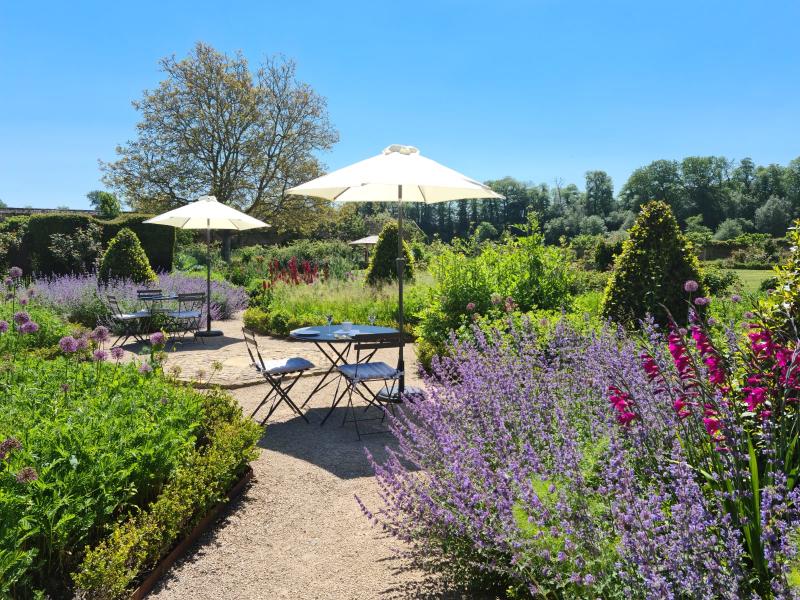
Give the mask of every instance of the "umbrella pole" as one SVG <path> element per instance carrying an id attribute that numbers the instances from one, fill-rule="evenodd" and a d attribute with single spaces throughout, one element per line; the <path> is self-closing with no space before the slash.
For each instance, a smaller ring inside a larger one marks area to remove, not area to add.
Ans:
<path id="1" fill-rule="evenodd" d="M 398 312 L 398 319 L 400 335 L 399 344 L 398 370 L 402 373 L 399 380 L 399 393 L 402 394 L 405 389 L 404 356 L 404 311 L 403 298 L 404 270 L 405 262 L 403 248 L 403 216 L 402 185 L 398 185 L 398 250 L 397 267 L 399 291 Z"/>
<path id="2" fill-rule="evenodd" d="M 206 309 L 207 313 L 207 327 L 205 331 L 198 331 L 196 335 L 202 337 L 214 337 L 222 335 L 222 331 L 211 329 L 211 276 L 211 236 L 210 221 L 207 221 L 207 231 L 206 235 L 207 247 L 207 284 L 206 297 L 207 305 Z"/>

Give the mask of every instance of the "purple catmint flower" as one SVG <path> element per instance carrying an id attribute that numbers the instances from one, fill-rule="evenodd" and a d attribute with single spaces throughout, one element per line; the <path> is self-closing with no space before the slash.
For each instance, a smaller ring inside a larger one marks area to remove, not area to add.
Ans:
<path id="1" fill-rule="evenodd" d="M 144 362 L 139 365 L 138 370 L 139 373 L 144 374 L 152 372 L 153 370 L 152 366 L 148 362 Z"/>
<path id="2" fill-rule="evenodd" d="M 697 281 L 693 280 L 687 280 L 684 284 L 684 291 L 688 292 L 690 293 L 695 292 L 699 289 L 699 285 Z"/>
<path id="3" fill-rule="evenodd" d="M 96 327 L 88 337 L 98 343 L 103 343 L 107 341 L 110 337 L 110 333 L 107 327 L 101 325 Z"/>
<path id="4" fill-rule="evenodd" d="M 163 332 L 158 331 L 150 335 L 149 339 L 151 346 L 158 346 L 162 345 L 166 342 L 166 338 Z"/>
<path id="5" fill-rule="evenodd" d="M 78 349 L 78 341 L 72 336 L 63 336 L 59 341 L 59 346 L 62 352 L 67 353 L 67 354 L 76 352 Z"/>
<path id="6" fill-rule="evenodd" d="M 0 320 L 0 334 L 3 334 L 7 332 L 9 328 L 9 324 L 8 322 L 4 320 Z"/>
<path id="7" fill-rule="evenodd" d="M 32 334 L 37 332 L 40 328 L 36 322 L 32 321 L 28 321 L 21 325 L 19 329 L 20 333 L 25 334 Z"/>
<path id="8" fill-rule="evenodd" d="M 94 361 L 98 362 L 105 361 L 108 357 L 108 351 L 101 349 L 96 349 L 93 353 L 92 357 Z"/>
<path id="9" fill-rule="evenodd" d="M 30 321 L 30 316 L 28 312 L 24 311 L 17 311 L 13 316 L 13 321 L 18 325 L 22 325 Z"/>
<path id="10" fill-rule="evenodd" d="M 698 306 L 705 306 L 709 304 L 710 303 L 710 299 L 706 297 L 698 297 L 694 299 L 694 304 Z"/>
<path id="11" fill-rule="evenodd" d="M 116 347 L 111 348 L 110 353 L 112 358 L 117 361 L 123 358 L 124 356 L 124 350 L 123 348 L 119 346 L 114 346 Z"/>
<path id="12" fill-rule="evenodd" d="M 31 467 L 23 467 L 16 475 L 16 481 L 20 483 L 29 483 L 34 481 L 38 479 L 38 475 L 36 471 Z"/>

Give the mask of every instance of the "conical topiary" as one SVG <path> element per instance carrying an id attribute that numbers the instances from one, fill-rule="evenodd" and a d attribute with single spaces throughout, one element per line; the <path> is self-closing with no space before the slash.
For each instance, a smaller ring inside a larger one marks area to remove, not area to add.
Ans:
<path id="1" fill-rule="evenodd" d="M 702 281 L 699 263 L 692 250 L 690 242 L 683 236 L 668 204 L 658 201 L 652 201 L 643 206 L 630 232 L 630 238 L 623 243 L 622 251 L 615 261 L 615 268 L 605 290 L 602 306 L 603 315 L 619 323 L 631 325 L 650 314 L 660 323 L 666 323 L 670 314 L 679 322 L 685 321 L 688 313 L 687 294 L 684 290 L 685 281 L 692 280 L 698 282 L 700 286 L 695 295 L 703 295 Z"/>
<path id="2" fill-rule="evenodd" d="M 369 264 L 366 275 L 366 284 L 373 286 L 397 279 L 398 231 L 398 224 L 394 221 L 388 221 L 380 234 Z M 403 240 L 403 251 L 405 259 L 404 279 L 409 280 L 413 278 L 413 262 L 412 255 L 406 240 Z"/>
<path id="3" fill-rule="evenodd" d="M 150 283 L 157 279 L 139 239 L 131 229 L 123 227 L 109 243 L 108 247 L 103 256 L 99 272 L 99 280 L 105 283 L 113 279 L 126 279 L 138 283 Z"/>

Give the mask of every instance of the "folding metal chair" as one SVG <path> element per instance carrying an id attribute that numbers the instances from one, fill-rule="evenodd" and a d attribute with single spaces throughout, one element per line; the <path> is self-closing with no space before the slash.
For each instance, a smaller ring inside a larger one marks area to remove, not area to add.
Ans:
<path id="1" fill-rule="evenodd" d="M 382 361 L 371 361 L 378 350 L 399 348 L 400 340 L 399 333 L 389 334 L 382 333 L 378 334 L 358 334 L 351 336 L 354 342 L 353 347 L 356 353 L 356 362 L 341 365 L 337 367 L 346 385 L 335 401 L 330 412 L 347 396 L 347 405 L 342 424 L 353 421 L 359 441 L 362 435 L 358 423 L 364 421 L 379 420 L 383 422 L 387 405 L 393 411 L 393 405 L 400 401 L 400 394 L 385 393 L 387 389 L 393 391 L 403 373 L 399 370 Z M 365 414 L 372 406 L 382 412 L 380 417 L 358 419 L 353 402 L 353 394 L 360 396 L 367 404 L 364 410 Z M 376 391 L 369 387 L 368 382 L 382 382 L 384 387 Z M 384 430 L 363 433 L 363 435 L 386 432 Z"/>
<path id="2" fill-rule="evenodd" d="M 123 312 L 116 296 L 109 293 L 106 297 L 111 313 L 109 317 L 111 329 L 119 336 L 112 346 L 116 346 L 122 340 L 122 346 L 131 337 L 139 341 L 143 332 L 144 326 L 150 318 L 150 313 L 147 311 L 138 311 L 131 313 Z"/>
<path id="3" fill-rule="evenodd" d="M 195 292 L 191 293 L 178 294 L 177 299 L 178 307 L 176 311 L 170 311 L 163 313 L 167 319 L 167 328 L 171 334 L 179 334 L 182 339 L 189 333 L 193 333 L 196 341 L 198 339 L 197 332 L 201 327 L 201 322 L 202 308 L 205 303 L 206 298 L 206 294 L 202 292 Z"/>
<path id="4" fill-rule="evenodd" d="M 280 404 L 283 401 L 293 412 L 309 423 L 308 419 L 302 411 L 289 396 L 292 389 L 304 372 L 315 367 L 313 363 L 301 357 L 292 357 L 287 359 L 264 361 L 260 353 L 254 331 L 243 328 L 242 330 L 247 350 L 252 362 L 253 367 L 262 375 L 270 386 L 269 392 L 250 415 L 252 419 L 266 403 L 272 401 L 271 405 L 260 425 L 264 425 Z"/>

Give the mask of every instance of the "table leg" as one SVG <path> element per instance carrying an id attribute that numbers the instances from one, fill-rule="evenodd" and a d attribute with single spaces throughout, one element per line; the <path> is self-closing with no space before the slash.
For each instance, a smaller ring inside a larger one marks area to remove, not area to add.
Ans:
<path id="1" fill-rule="evenodd" d="M 317 392 L 331 384 L 334 380 L 326 381 L 339 364 L 344 364 L 349 354 L 351 343 L 345 345 L 343 350 L 340 353 L 332 343 L 327 343 L 333 356 L 329 355 L 325 350 L 320 343 L 315 341 L 314 343 L 319 350 L 331 364 L 318 383 L 310 393 L 303 403 L 299 408 L 303 409 Z"/>

